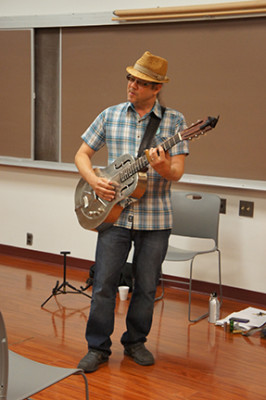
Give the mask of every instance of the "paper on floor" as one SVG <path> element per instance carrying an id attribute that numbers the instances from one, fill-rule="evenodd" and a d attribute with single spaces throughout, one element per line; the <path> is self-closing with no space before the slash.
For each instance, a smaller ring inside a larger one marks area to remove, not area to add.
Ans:
<path id="1" fill-rule="evenodd" d="M 252 307 L 249 307 L 245 309 L 238 312 L 234 312 L 226 317 L 226 318 L 216 321 L 216 325 L 221 326 L 223 326 L 225 322 L 229 323 L 230 318 L 239 318 L 248 319 L 249 321 L 248 323 L 244 323 L 238 322 L 238 325 L 242 328 L 246 330 L 248 330 L 254 327 L 260 327 L 264 324 L 266 323 L 266 310 L 256 308 Z"/>

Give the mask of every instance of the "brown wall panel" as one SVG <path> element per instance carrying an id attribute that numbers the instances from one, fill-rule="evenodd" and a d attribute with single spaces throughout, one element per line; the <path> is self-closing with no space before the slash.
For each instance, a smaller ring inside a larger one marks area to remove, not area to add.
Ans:
<path id="1" fill-rule="evenodd" d="M 31 116 L 32 118 L 31 108 L 31 30 L 0 30 L 0 111 L 0 155 L 3 156 L 27 158 L 31 158 Z"/>
<path id="2" fill-rule="evenodd" d="M 208 115 L 220 115 L 220 120 L 215 130 L 199 140 L 191 143 L 191 155 L 187 158 L 186 173 L 234 178 L 266 180 L 265 150 L 266 102 L 265 90 L 266 86 L 266 18 L 251 18 L 235 20 L 131 25 L 77 28 L 67 28 L 63 30 L 62 49 L 62 162 L 73 162 L 74 155 L 81 142 L 80 135 L 102 109 L 125 100 L 126 96 L 125 67 L 133 63 L 146 49 L 168 59 L 170 82 L 164 87 L 164 98 L 166 105 L 177 109 L 184 113 L 188 124 Z M 103 165 L 106 161 L 106 155 L 102 154 L 94 162 Z"/>

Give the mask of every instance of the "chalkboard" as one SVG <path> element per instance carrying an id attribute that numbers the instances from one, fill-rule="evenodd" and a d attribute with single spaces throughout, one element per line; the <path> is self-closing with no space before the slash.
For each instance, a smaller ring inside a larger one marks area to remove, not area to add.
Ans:
<path id="1" fill-rule="evenodd" d="M 147 50 L 168 59 L 170 83 L 164 85 L 163 94 L 166 105 L 179 110 L 185 115 L 188 125 L 208 115 L 221 117 L 214 131 L 197 141 L 191 142 L 190 148 L 191 153 L 186 162 L 186 173 L 223 177 L 258 180 L 266 180 L 266 166 L 265 159 L 266 137 L 265 133 L 266 111 L 266 18 L 256 18 L 149 24 L 138 24 L 98 27 L 64 28 L 62 32 L 62 162 L 73 162 L 74 155 L 81 143 L 80 136 L 100 111 L 109 106 L 126 100 L 126 66 L 131 65 Z M 94 161 L 97 165 L 106 165 L 106 152 L 103 151 Z"/>
<path id="2" fill-rule="evenodd" d="M 61 107 L 58 111 L 61 122 L 61 136 L 59 140 L 61 155 L 60 162 L 73 163 L 75 154 L 81 143 L 80 136 L 97 115 L 106 107 L 126 100 L 126 66 L 131 65 L 147 50 L 164 57 L 168 59 L 170 82 L 164 85 L 163 96 L 165 105 L 179 110 L 185 115 L 188 125 L 208 115 L 220 116 L 219 122 L 215 130 L 200 139 L 190 144 L 190 155 L 186 161 L 186 173 L 211 176 L 266 181 L 265 149 L 266 145 L 265 131 L 266 87 L 266 17 L 252 18 L 147 24 L 129 24 L 87 27 L 62 28 L 61 81 L 56 83 L 61 90 Z M 0 76 L 1 91 L 0 98 L 1 117 L 0 122 L 0 156 L 31 158 L 33 153 L 32 123 L 34 116 L 32 101 L 34 74 L 32 67 L 32 43 L 33 31 L 27 30 L 0 30 L 1 71 Z M 106 148 L 94 158 L 95 165 L 105 165 L 107 159 Z"/>
<path id="3" fill-rule="evenodd" d="M 32 157 L 32 87 L 32 42 L 31 38 L 32 30 L 0 30 L 0 53 L 1 57 L 0 64 L 0 116 L 0 156 L 28 158 Z"/>

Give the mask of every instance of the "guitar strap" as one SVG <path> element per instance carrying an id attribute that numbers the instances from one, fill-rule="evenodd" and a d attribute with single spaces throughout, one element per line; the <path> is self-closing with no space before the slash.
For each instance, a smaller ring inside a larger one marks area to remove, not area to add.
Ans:
<path id="1" fill-rule="evenodd" d="M 154 114 L 154 112 L 151 112 L 149 122 L 147 126 L 143 137 L 138 151 L 138 157 L 139 157 L 143 154 L 144 150 L 148 148 L 150 145 L 159 125 L 162 119 L 165 111 L 165 107 L 161 106 L 161 109 L 162 117 L 161 119 Z"/>

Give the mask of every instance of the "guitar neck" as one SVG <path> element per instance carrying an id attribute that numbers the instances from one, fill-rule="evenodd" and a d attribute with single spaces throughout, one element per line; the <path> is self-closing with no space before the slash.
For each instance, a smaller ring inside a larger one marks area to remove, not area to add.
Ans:
<path id="1" fill-rule="evenodd" d="M 218 121 L 219 117 L 215 118 L 216 117 L 208 117 L 203 120 L 198 121 L 182 131 L 177 133 L 173 136 L 166 140 L 161 144 L 165 152 L 171 148 L 178 143 L 184 140 L 191 140 L 194 138 L 196 138 L 215 127 Z M 145 153 L 131 164 L 122 170 L 120 177 L 122 183 L 123 182 L 143 169 L 149 165 L 149 161 Z"/>
<path id="2" fill-rule="evenodd" d="M 149 165 L 149 162 L 147 157 L 146 154 L 144 154 L 136 159 L 136 161 L 131 164 L 124 169 L 121 173 L 121 178 L 120 176 L 121 182 L 123 182 L 127 180 L 127 179 L 142 170 Z M 167 151 L 176 144 L 181 141 L 182 141 L 181 133 L 177 133 L 172 137 L 166 140 L 161 144 L 165 152 Z"/>

